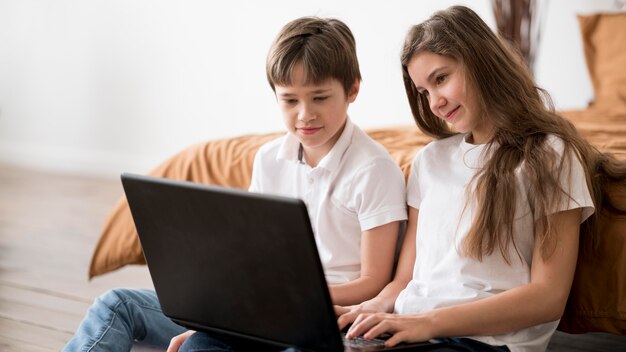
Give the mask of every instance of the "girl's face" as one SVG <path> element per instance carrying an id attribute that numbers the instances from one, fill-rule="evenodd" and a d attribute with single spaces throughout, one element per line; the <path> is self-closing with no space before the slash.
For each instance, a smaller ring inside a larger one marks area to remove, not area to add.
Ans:
<path id="1" fill-rule="evenodd" d="M 492 129 L 492 125 L 481 110 L 477 96 L 474 90 L 468 89 L 463 68 L 455 59 L 429 52 L 420 52 L 411 59 L 407 67 L 411 79 L 419 92 L 427 97 L 432 113 L 452 125 L 457 132 L 470 132 L 472 136 L 472 142 L 476 144 L 486 143 L 489 139 Z"/>
<path id="2" fill-rule="evenodd" d="M 320 84 L 304 85 L 304 73 L 302 65 L 298 64 L 294 67 L 291 79 L 293 83 L 289 85 L 275 85 L 275 91 L 286 127 L 302 144 L 306 159 L 311 166 L 315 166 L 331 149 L 340 136 L 346 123 L 348 106 L 355 101 L 359 88 L 357 81 L 348 97 L 345 93 L 342 84 L 336 79 L 330 79 Z"/>

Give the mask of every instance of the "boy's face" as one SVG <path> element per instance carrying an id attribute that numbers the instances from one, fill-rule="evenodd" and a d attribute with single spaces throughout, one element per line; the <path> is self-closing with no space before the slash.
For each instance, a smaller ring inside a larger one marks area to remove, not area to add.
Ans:
<path id="1" fill-rule="evenodd" d="M 286 127 L 302 144 L 307 162 L 314 167 L 331 149 L 340 136 L 346 123 L 348 106 L 355 100 L 358 93 L 359 85 L 357 80 L 347 98 L 342 85 L 337 79 L 330 79 L 320 84 L 304 85 L 304 74 L 302 65 L 296 65 L 292 73 L 292 84 L 288 86 L 284 85 L 275 85 L 275 90 L 280 109 L 281 109 Z"/>

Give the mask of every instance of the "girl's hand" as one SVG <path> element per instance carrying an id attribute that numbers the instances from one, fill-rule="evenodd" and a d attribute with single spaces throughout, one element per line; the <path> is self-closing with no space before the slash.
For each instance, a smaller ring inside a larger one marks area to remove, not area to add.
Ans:
<path id="1" fill-rule="evenodd" d="M 385 333 L 393 335 L 385 341 L 385 346 L 392 347 L 402 342 L 417 342 L 429 340 L 434 337 L 429 335 L 431 324 L 428 318 L 423 315 L 401 315 L 390 313 L 361 313 L 354 321 L 347 333 L 345 338 L 352 338 L 362 336 L 367 339 L 373 339 Z"/>
<path id="2" fill-rule="evenodd" d="M 172 338 L 168 347 L 167 352 L 178 352 L 179 349 L 189 336 L 191 336 L 195 331 L 190 330 L 186 332 L 176 336 Z"/>

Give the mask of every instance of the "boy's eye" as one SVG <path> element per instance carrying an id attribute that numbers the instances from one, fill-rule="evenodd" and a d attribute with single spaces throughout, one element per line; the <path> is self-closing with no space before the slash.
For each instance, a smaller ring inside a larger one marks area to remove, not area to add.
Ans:
<path id="1" fill-rule="evenodd" d="M 315 97 L 314 100 L 317 101 L 323 101 L 327 99 L 329 97 L 327 96 L 317 96 L 319 97 Z"/>
<path id="2" fill-rule="evenodd" d="M 293 105 L 297 103 L 297 100 L 295 99 L 284 99 L 283 102 L 288 105 Z"/>

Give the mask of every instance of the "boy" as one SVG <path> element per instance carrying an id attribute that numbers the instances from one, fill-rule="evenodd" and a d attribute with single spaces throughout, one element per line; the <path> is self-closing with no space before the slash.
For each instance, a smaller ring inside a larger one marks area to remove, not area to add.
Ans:
<path id="1" fill-rule="evenodd" d="M 280 32 L 270 50 L 267 60 L 267 77 L 275 93 L 288 131 L 286 135 L 261 147 L 255 158 L 250 191 L 276 194 L 300 198 L 307 204 L 318 248 L 333 302 L 340 305 L 356 304 L 375 296 L 391 278 L 393 259 L 400 222 L 406 220 L 405 188 L 402 173 L 385 149 L 374 142 L 348 119 L 347 108 L 358 96 L 360 77 L 354 39 L 348 27 L 338 20 L 306 17 L 290 22 Z M 102 296 L 94 303 L 66 350 L 93 345 L 91 351 L 106 350 L 130 350 L 135 339 L 165 347 L 171 337 L 183 333 L 184 329 L 172 322 L 162 314 L 155 294 L 151 291 L 116 289 Z M 192 332 L 187 332 L 173 339 L 169 349 L 175 351 Z"/>

